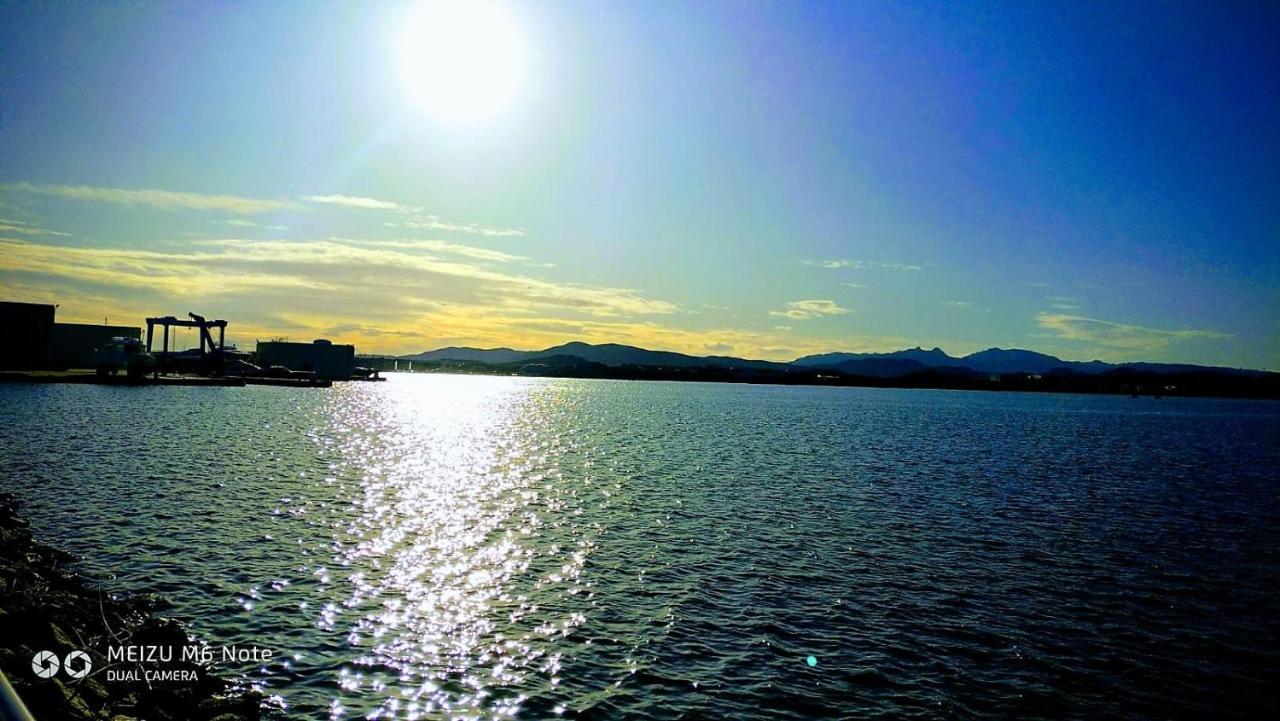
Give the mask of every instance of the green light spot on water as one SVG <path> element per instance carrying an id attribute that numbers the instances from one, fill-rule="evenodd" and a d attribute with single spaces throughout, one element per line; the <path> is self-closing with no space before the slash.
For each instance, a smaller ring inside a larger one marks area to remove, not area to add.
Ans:
<path id="1" fill-rule="evenodd" d="M 817 660 L 815 656 L 811 655 L 806 658 L 807 664 L 811 667 L 817 666 Z"/>

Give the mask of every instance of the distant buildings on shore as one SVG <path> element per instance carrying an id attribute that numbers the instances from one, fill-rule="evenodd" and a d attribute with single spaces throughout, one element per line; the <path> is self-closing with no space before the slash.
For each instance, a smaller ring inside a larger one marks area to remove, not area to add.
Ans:
<path id="1" fill-rule="evenodd" d="M 0 329 L 7 341 L 4 350 L 0 354 L 0 370 L 60 370 L 93 368 L 96 362 L 95 351 L 115 338 L 142 339 L 141 327 L 134 326 L 60 323 L 55 321 L 56 306 L 51 304 L 0 301 Z M 258 341 L 255 362 L 263 368 L 282 367 L 297 372 L 312 372 L 316 378 L 327 380 L 349 380 L 356 371 L 354 345 L 336 345 L 325 339 L 319 339 L 309 343 L 278 341 Z M 166 336 L 165 353 L 182 355 L 168 345 Z"/>
<path id="2" fill-rule="evenodd" d="M 310 343 L 279 341 L 259 341 L 256 348 L 257 364 L 262 367 L 281 366 L 296 371 L 313 371 L 319 378 L 331 380 L 345 380 L 351 378 L 355 370 L 355 347 L 351 345 L 336 345 L 325 339 L 318 339 Z"/>
<path id="3" fill-rule="evenodd" d="M 6 348 L 0 355 L 0 368 L 28 370 L 35 369 L 49 369 L 88 368 L 93 366 L 95 349 L 116 337 L 141 338 L 140 327 L 131 326 L 61 323 L 55 321 L 56 305 L 16 302 L 0 302 L 0 330 L 7 339 Z"/>

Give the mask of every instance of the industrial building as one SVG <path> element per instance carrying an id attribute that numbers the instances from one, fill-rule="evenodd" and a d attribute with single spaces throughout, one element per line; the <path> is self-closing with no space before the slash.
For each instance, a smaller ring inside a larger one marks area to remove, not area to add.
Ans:
<path id="1" fill-rule="evenodd" d="M 139 327 L 55 322 L 56 306 L 49 304 L 10 302 L 0 302 L 0 325 L 11 340 L 4 353 L 0 353 L 0 368 L 19 370 L 85 368 L 94 367 L 94 350 L 115 337 L 141 338 Z"/>
<path id="2" fill-rule="evenodd" d="M 0 369 L 42 369 L 48 366 L 48 347 L 54 321 L 55 305 L 9 302 L 0 302 L 0 326 L 11 340 L 0 357 Z"/>
<path id="3" fill-rule="evenodd" d="M 283 366 L 294 371 L 313 371 L 319 378 L 331 380 L 351 380 L 355 367 L 355 347 L 351 345 L 334 345 L 329 340 L 319 339 L 311 343 L 273 341 L 257 343 L 256 363 L 265 368 L 272 366 Z"/>
<path id="4" fill-rule="evenodd" d="M 119 337 L 140 338 L 140 329 L 136 327 L 71 323 L 54 323 L 49 345 L 49 367 L 56 369 L 79 368 L 92 368 L 94 364 L 94 354 L 96 349 L 106 344 L 113 338 Z"/>

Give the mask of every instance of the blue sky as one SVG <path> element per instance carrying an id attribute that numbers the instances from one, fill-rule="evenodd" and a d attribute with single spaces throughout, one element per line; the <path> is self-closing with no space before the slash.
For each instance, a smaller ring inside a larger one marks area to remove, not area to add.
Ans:
<path id="1" fill-rule="evenodd" d="M 60 318 L 136 323 L 146 314 L 198 312 L 229 318 L 234 339 L 325 336 L 357 343 L 361 351 L 409 352 L 450 344 L 539 347 L 573 339 L 774 358 L 828 350 L 884 350 L 920 344 L 962 353 L 992 346 L 1033 348 L 1075 359 L 1187 361 L 1280 369 L 1280 132 L 1280 11 L 1274 4 L 1100 3 L 497 3 L 493 11 L 518 34 L 519 86 L 497 111 L 480 121 L 460 122 L 415 99 L 416 65 L 404 70 L 418 4 L 228 3 L 72 6 L 7 5 L 0 9 L 0 296 L 58 303 Z M 482 29 L 464 44 L 504 58 L 512 53 Z M 472 72 L 461 57 L 421 68 L 422 77 Z"/>

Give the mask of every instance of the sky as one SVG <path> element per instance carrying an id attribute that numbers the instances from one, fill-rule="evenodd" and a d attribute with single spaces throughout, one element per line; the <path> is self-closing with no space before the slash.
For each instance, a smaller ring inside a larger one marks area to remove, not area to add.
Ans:
<path id="1" fill-rule="evenodd" d="M 229 319 L 228 336 L 243 348 L 270 337 L 355 343 L 359 353 L 410 353 L 451 345 L 534 349 L 572 340 L 784 360 L 822 351 L 885 351 L 920 345 L 962 354 L 993 346 L 1028 348 L 1077 360 L 1151 360 L 1280 369 L 1280 5 L 1269 3 L 485 2 L 469 4 L 272 2 L 0 5 L 0 299 L 58 303 L 58 320 L 140 325 L 144 316 L 195 313 Z"/>

